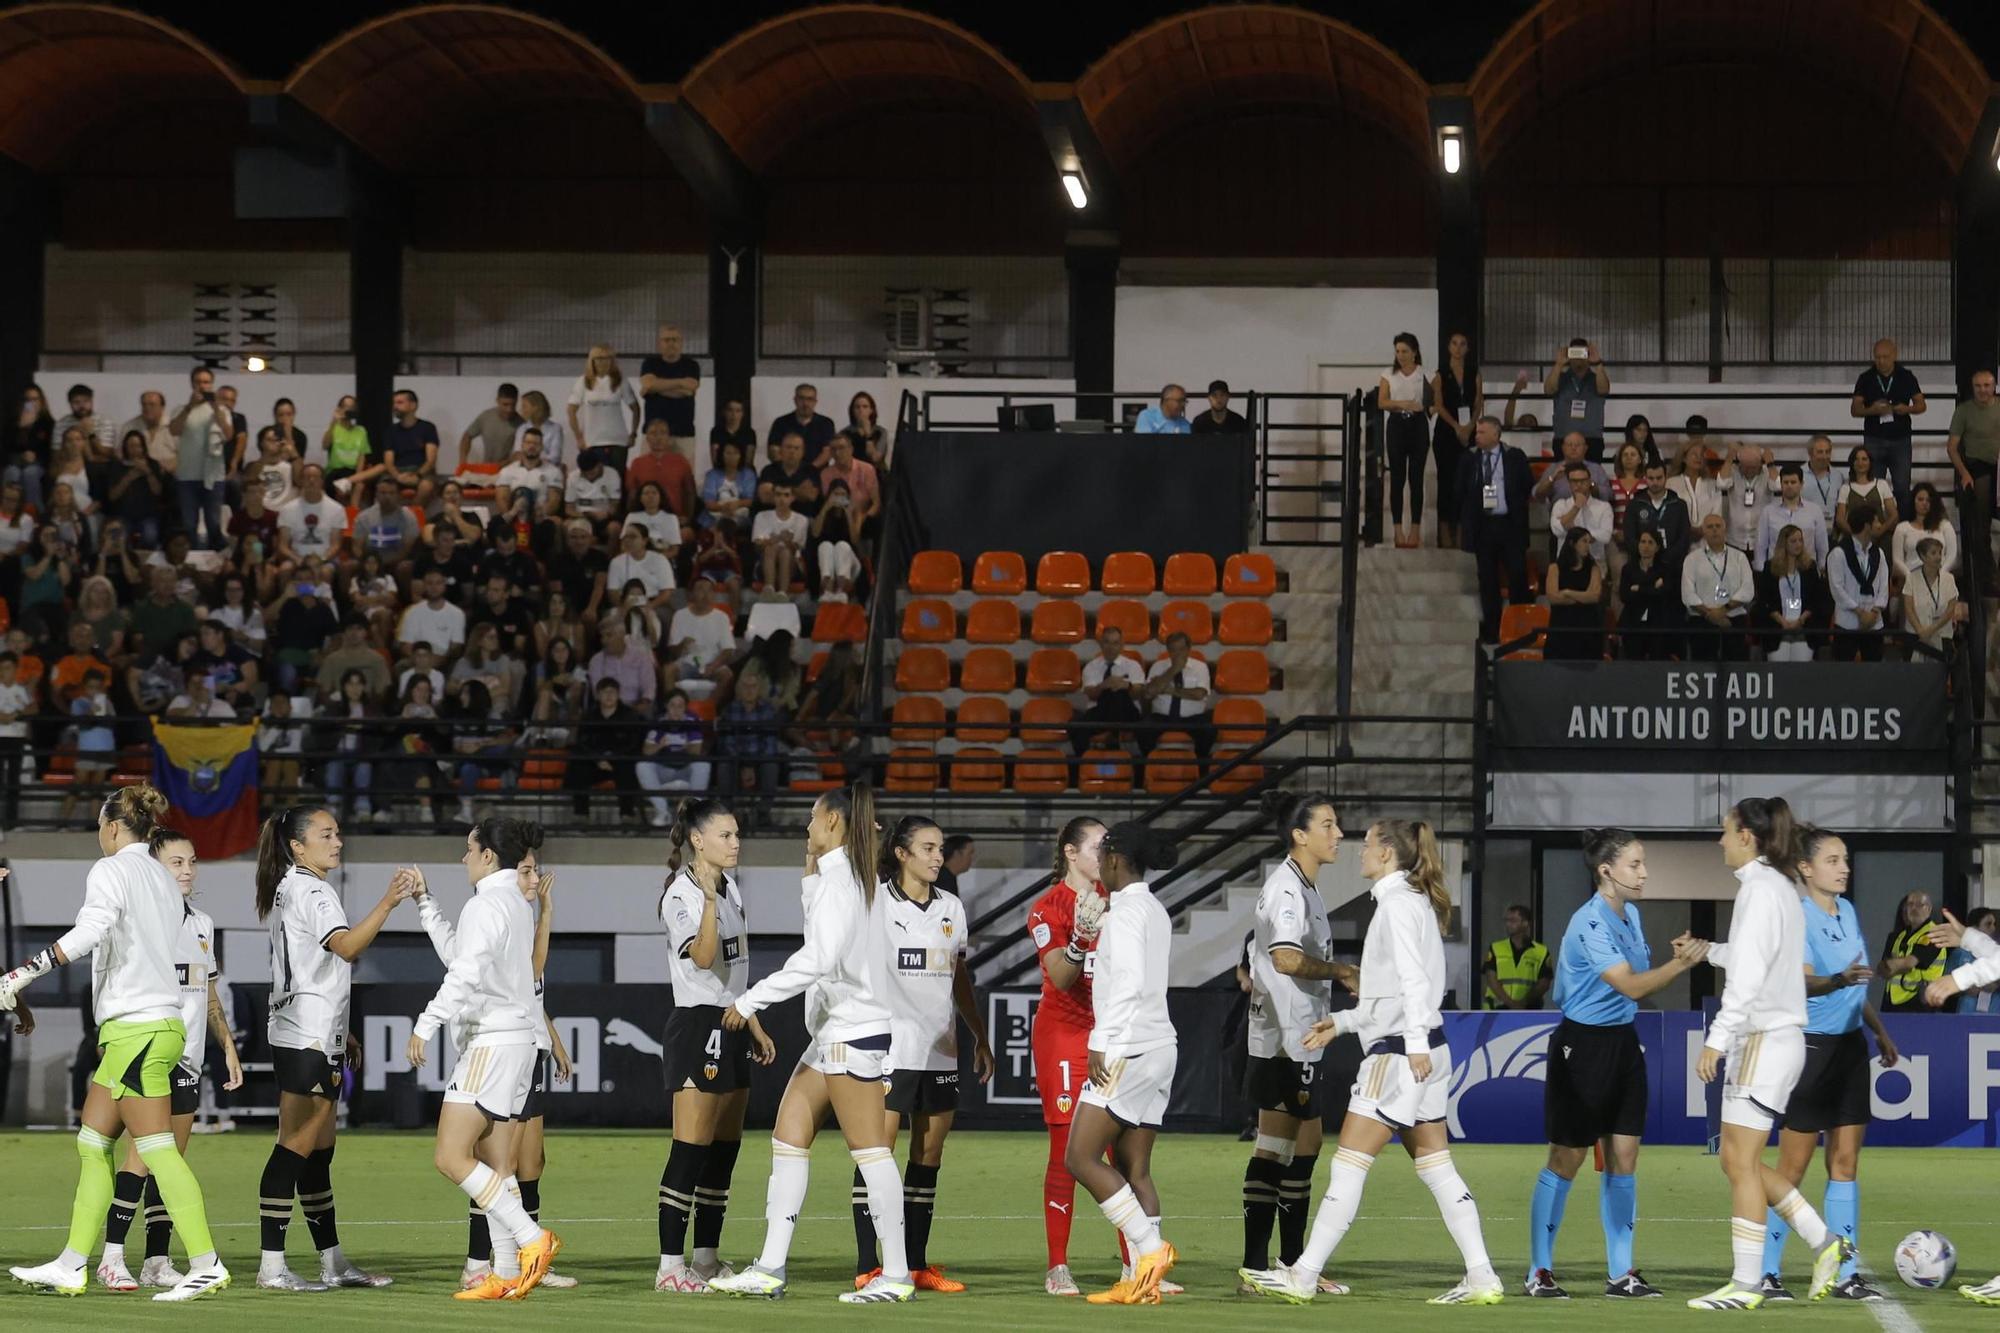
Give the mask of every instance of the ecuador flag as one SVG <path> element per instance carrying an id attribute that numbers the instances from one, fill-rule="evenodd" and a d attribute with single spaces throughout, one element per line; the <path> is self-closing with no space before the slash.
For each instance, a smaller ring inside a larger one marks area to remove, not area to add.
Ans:
<path id="1" fill-rule="evenodd" d="M 168 824 L 189 834 L 198 855 L 205 860 L 230 857 L 256 846 L 259 833 L 258 751 L 255 744 L 256 722 L 232 726 L 191 726 L 154 721 L 153 770 L 154 784 L 167 798 L 171 807 Z"/>

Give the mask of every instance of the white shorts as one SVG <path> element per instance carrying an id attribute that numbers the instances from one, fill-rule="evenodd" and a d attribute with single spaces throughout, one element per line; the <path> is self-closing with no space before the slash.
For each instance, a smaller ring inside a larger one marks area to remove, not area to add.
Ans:
<path id="1" fill-rule="evenodd" d="M 514 1045 L 473 1047 L 461 1054 L 444 1094 L 445 1103 L 473 1104 L 494 1121 L 522 1119 L 524 1107 L 535 1082 L 538 1052 L 532 1043 Z"/>
<path id="2" fill-rule="evenodd" d="M 832 1041 L 816 1042 L 808 1048 L 801 1060 L 801 1066 L 826 1075 L 843 1074 L 865 1082 L 887 1082 L 890 1074 L 891 1036 L 886 1032 L 878 1036 L 863 1037 L 849 1041 Z"/>
<path id="3" fill-rule="evenodd" d="M 1806 1043 L 1803 1031 L 1794 1027 L 1743 1035 L 1727 1052 L 1720 1115 L 1723 1122 L 1767 1133 L 1782 1119 L 1793 1091 L 1803 1071 L 1806 1058 Z"/>
<path id="4" fill-rule="evenodd" d="M 1081 1104 L 1100 1106 L 1127 1127 L 1159 1128 L 1169 1102 L 1177 1061 L 1177 1045 L 1169 1045 L 1145 1053 L 1108 1062 L 1106 1084 L 1087 1081 L 1080 1095 Z"/>
<path id="5" fill-rule="evenodd" d="M 1348 1112 L 1370 1117 L 1399 1131 L 1423 1124 L 1444 1121 L 1448 1116 L 1452 1062 L 1448 1045 L 1430 1047 L 1431 1073 L 1421 1084 L 1413 1076 L 1407 1055 L 1391 1050 L 1368 1054 L 1361 1064 L 1349 1098 Z"/>

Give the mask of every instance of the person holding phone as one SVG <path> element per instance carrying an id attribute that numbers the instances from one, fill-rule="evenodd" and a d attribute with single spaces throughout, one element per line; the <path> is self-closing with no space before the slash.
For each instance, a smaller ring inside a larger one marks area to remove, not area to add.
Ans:
<path id="1" fill-rule="evenodd" d="M 223 486 L 228 470 L 227 447 L 237 429 L 231 412 L 216 398 L 213 370 L 200 366 L 190 373 L 191 394 L 187 402 L 173 417 L 168 426 L 179 442 L 175 473 L 182 527 L 192 541 L 205 521 L 208 548 L 217 551 L 225 549 L 226 538 L 221 517 Z"/>
<path id="2" fill-rule="evenodd" d="M 1604 453 L 1604 405 L 1612 387 L 1605 363 L 1592 342 L 1577 336 L 1557 351 L 1553 367 L 1544 381 L 1544 392 L 1552 396 L 1551 429 L 1561 434 L 1580 433 L 1586 441 L 1588 461 L 1601 464 Z"/>

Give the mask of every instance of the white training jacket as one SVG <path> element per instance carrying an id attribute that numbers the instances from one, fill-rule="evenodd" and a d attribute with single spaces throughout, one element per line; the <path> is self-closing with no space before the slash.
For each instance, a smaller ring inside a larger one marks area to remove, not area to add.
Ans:
<path id="1" fill-rule="evenodd" d="M 72 963 L 91 955 L 93 1011 L 98 1023 L 160 1021 L 180 1018 L 180 989 L 176 960 L 186 903 L 171 875 L 150 853 L 146 842 L 138 840 L 95 862 L 88 874 L 84 900 L 73 927 L 56 942 L 63 957 Z"/>
<path id="2" fill-rule="evenodd" d="M 479 879 L 453 934 L 427 895 L 424 925 L 441 957 L 449 959 L 446 979 L 415 1024 L 415 1034 L 428 1043 L 449 1022 L 459 1051 L 491 1046 L 532 1046 L 542 1020 L 533 967 L 535 916 L 520 888 L 518 872 L 509 866 Z"/>
<path id="3" fill-rule="evenodd" d="M 802 878 L 804 915 L 803 944 L 778 969 L 736 998 L 733 1006 L 744 1018 L 807 991 L 806 1018 L 808 1030 L 818 1042 L 842 1042 L 890 1034 L 891 1013 L 877 996 L 871 949 L 866 944 L 869 917 L 866 894 L 843 847 L 820 855 L 817 872 Z"/>
<path id="4" fill-rule="evenodd" d="M 1962 991 L 1968 992 L 2000 981 L 2000 944 L 1981 931 L 1968 927 L 1963 932 L 1961 947 L 1974 957 L 1974 961 L 1954 969 L 1951 975 Z"/>
<path id="5" fill-rule="evenodd" d="M 1178 1044 L 1168 1011 L 1167 996 L 1172 930 L 1171 919 L 1146 882 L 1134 882 L 1111 894 L 1097 939 L 1092 987 L 1094 1021 L 1087 1047 L 1109 1059 L 1129 1058 Z"/>
<path id="6" fill-rule="evenodd" d="M 1740 885 L 1732 913 L 1728 946 L 1722 964 L 1727 967 L 1724 991 L 1704 1043 L 1707 1048 L 1726 1053 L 1748 1034 L 1788 1028 L 1804 1029 L 1807 1019 L 1805 968 L 1805 919 L 1800 907 L 1798 886 L 1761 857 L 1735 871 Z"/>
<path id="7" fill-rule="evenodd" d="M 1429 897 L 1412 885 L 1405 873 L 1399 870 L 1383 876 L 1370 888 L 1376 906 L 1365 936 L 1358 979 L 1359 993 L 1351 1024 L 1365 1051 L 1376 1042 L 1393 1037 L 1402 1037 L 1407 1053 L 1430 1051 L 1430 1032 L 1442 1024 L 1440 1009 L 1446 985 L 1445 966 L 1440 929 Z"/>

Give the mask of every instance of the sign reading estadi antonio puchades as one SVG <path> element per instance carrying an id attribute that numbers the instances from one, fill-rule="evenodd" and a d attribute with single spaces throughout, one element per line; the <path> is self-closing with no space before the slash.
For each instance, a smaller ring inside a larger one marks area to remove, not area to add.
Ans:
<path id="1" fill-rule="evenodd" d="M 1639 768 L 1845 768 L 1852 771 L 1928 769 L 1948 752 L 1950 707 L 1945 669 L 1940 663 L 1588 663 L 1503 661 L 1496 666 L 1493 739 L 1499 767 L 1603 767 L 1609 760 Z"/>

